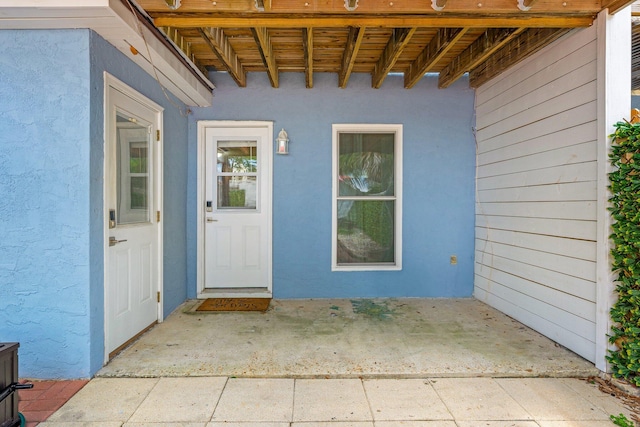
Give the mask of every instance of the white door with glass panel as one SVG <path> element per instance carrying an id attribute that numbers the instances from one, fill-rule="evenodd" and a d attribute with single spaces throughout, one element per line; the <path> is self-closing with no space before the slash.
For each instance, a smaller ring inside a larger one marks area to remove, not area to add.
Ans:
<path id="1" fill-rule="evenodd" d="M 204 185 L 200 216 L 203 220 L 204 235 L 203 278 L 203 291 L 210 289 L 228 289 L 232 291 L 240 289 L 270 292 L 271 288 L 271 184 L 272 128 L 271 123 L 243 127 L 239 124 L 231 127 L 208 126 L 201 129 L 204 134 Z"/>
<path id="2" fill-rule="evenodd" d="M 161 276 L 159 256 L 161 234 L 159 225 L 160 201 L 160 180 L 161 176 L 159 130 L 160 112 L 129 97 L 115 88 L 108 87 L 108 101 L 105 163 L 106 195 L 105 193 L 107 240 L 105 247 L 105 263 L 106 357 L 159 319 L 158 307 Z"/>

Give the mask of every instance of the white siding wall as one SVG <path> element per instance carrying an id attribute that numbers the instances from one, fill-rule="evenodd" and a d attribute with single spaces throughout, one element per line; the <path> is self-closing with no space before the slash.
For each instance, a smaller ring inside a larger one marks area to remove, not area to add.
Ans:
<path id="1" fill-rule="evenodd" d="M 477 178 L 475 296 L 592 361 L 595 357 L 596 326 L 597 154 L 597 62 L 596 23 L 592 27 L 571 33 L 479 88 L 476 93 L 477 135 Z"/>

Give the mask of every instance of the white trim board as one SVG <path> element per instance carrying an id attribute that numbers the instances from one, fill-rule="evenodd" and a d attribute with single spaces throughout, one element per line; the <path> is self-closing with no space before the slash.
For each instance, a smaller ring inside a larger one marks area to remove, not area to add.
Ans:
<path id="1" fill-rule="evenodd" d="M 47 0 L 45 8 L 42 0 L 0 0 L 0 29 L 42 29 L 87 28 L 94 31 L 119 50 L 151 76 L 158 79 L 160 83 L 185 104 L 193 106 L 207 107 L 211 105 L 213 85 L 203 73 L 194 65 L 190 69 L 148 29 L 142 25 L 138 25 L 137 19 L 130 9 L 120 0 L 88 0 L 84 1 L 62 0 Z M 137 55 L 130 50 L 132 46 L 136 49 Z"/>

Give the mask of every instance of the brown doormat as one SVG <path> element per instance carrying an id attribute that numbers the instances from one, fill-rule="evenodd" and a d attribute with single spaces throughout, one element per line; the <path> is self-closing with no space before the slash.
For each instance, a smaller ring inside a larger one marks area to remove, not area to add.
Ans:
<path id="1" fill-rule="evenodd" d="M 269 298 L 207 298 L 195 311 L 260 311 L 264 312 L 268 309 L 271 299 Z"/>

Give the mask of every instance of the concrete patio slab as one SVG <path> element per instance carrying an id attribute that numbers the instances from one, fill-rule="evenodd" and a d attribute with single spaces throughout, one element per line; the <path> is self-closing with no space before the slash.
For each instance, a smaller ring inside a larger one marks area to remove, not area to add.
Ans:
<path id="1" fill-rule="evenodd" d="M 200 377 L 198 378 L 161 378 L 128 421 L 133 422 L 188 422 L 199 421 L 206 422 L 210 421 L 228 378 L 218 377 Z"/>
<path id="2" fill-rule="evenodd" d="M 367 398 L 375 421 L 396 420 L 406 419 L 411 420 L 453 420 L 453 417 L 427 380 L 415 379 L 407 379 L 403 380 L 393 379 L 374 379 L 363 381 Z"/>
<path id="3" fill-rule="evenodd" d="M 578 394 L 569 393 L 566 385 L 559 379 L 549 379 L 527 378 L 525 379 L 495 379 L 496 383 L 506 391 L 511 397 L 519 402 L 532 417 L 538 420 L 565 420 L 570 416 L 577 420 L 582 421 L 590 420 L 595 421 L 601 420 L 605 421 L 609 420 L 609 415 Z"/>
<path id="4" fill-rule="evenodd" d="M 99 422 L 128 421 L 159 380 L 155 379 L 121 379 L 99 378 L 91 381 L 79 391 L 60 409 L 47 419 L 47 422 L 59 422 L 63 423 L 82 422 Z"/>
<path id="5" fill-rule="evenodd" d="M 592 364 L 498 311 L 474 299 L 300 300 L 273 300 L 268 312 L 195 312 L 191 309 L 198 303 L 190 300 L 116 357 L 97 374 L 101 377 L 161 377 L 206 376 L 296 378 L 413 378 L 436 377 L 584 377 L 598 373 Z"/>
<path id="6" fill-rule="evenodd" d="M 458 379 L 442 378 L 431 382 L 438 395 L 457 420 L 477 421 L 532 420 L 532 416 L 493 379 L 489 378 L 464 378 Z"/>
<path id="7" fill-rule="evenodd" d="M 294 379 L 242 379 L 230 378 L 226 384 L 225 392 L 218 403 L 211 421 L 223 420 L 234 422 L 287 422 L 292 419 L 294 398 Z"/>
<path id="8" fill-rule="evenodd" d="M 607 416 L 625 413 L 632 420 L 630 410 L 614 397 L 599 390 L 597 385 L 583 380 L 544 378 L 539 379 L 469 378 L 379 379 L 242 379 L 211 377 L 136 379 L 94 379 L 61 409 L 56 421 L 43 422 L 42 427 L 316 427 L 513 427 L 596 427 L 612 425 Z M 129 401 L 131 394 L 111 395 L 108 400 L 111 411 L 104 411 L 101 391 L 122 389 L 126 387 L 140 391 L 146 390 L 142 397 L 137 397 L 134 405 Z M 280 408 L 294 408 L 281 421 L 273 422 L 272 418 L 281 416 L 283 412 L 271 410 L 262 398 Z M 240 408 L 244 408 L 254 421 L 238 421 Z M 94 421 L 97 417 L 91 410 L 97 406 L 103 419 L 108 413 L 113 418 Z M 593 405 L 583 395 L 597 402 L 606 401 L 607 411 Z M 182 396 L 180 402 L 168 395 L 170 389 Z M 125 407 L 128 414 L 136 406 L 126 420 L 117 409 Z M 594 420 L 594 414 L 585 415 L 585 411 L 597 413 L 602 419 Z M 382 401 L 383 392 L 388 392 L 388 404 Z M 84 413 L 74 413 L 80 406 L 86 406 Z M 389 419 L 373 421 L 378 414 Z M 273 397 L 267 394 L 269 386 L 275 391 Z M 443 406 L 450 415 L 443 420 Z M 115 388 L 113 382 L 121 382 L 122 386 Z M 427 406 L 423 405 L 422 399 L 430 400 Z M 149 388 L 148 381 L 153 381 L 155 386 Z M 134 386 L 131 382 L 140 382 L 142 386 Z M 280 406 L 279 400 L 287 401 Z M 82 393 L 86 388 L 91 393 Z"/>
<path id="9" fill-rule="evenodd" d="M 350 379 L 306 380 L 302 379 L 296 381 L 296 388 L 293 417 L 294 422 L 305 421 L 309 422 L 348 421 L 373 421 L 372 417 L 361 380 Z"/>

